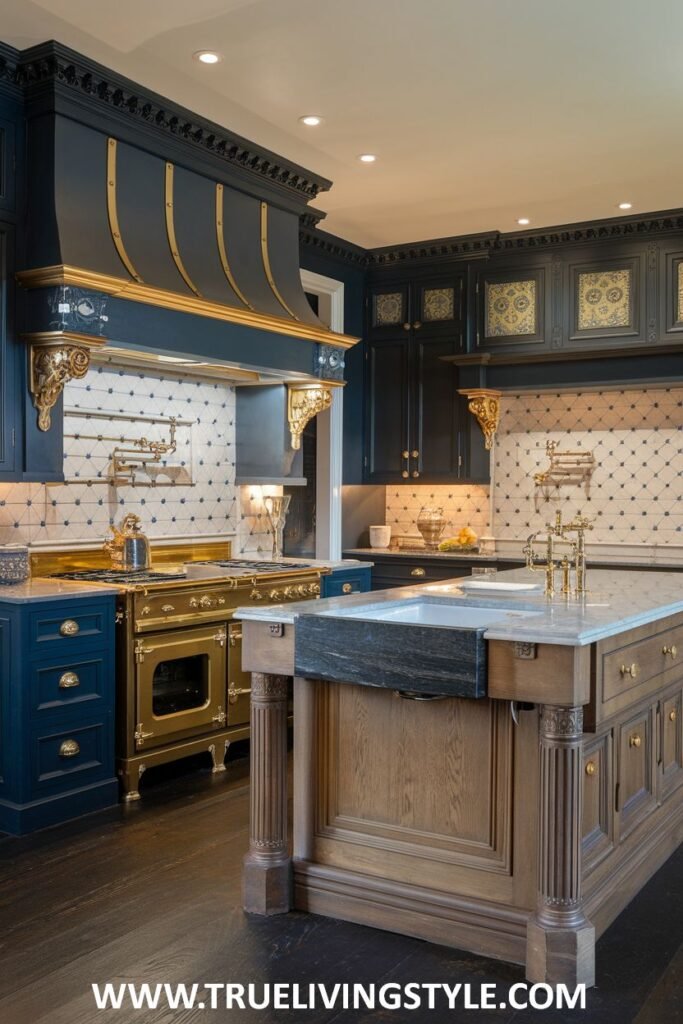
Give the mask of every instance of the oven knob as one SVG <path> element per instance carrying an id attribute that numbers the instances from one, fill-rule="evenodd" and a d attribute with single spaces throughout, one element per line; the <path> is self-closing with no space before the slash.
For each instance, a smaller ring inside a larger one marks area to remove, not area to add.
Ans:
<path id="1" fill-rule="evenodd" d="M 301 584 L 296 587 L 297 594 L 300 596 L 306 596 L 307 592 L 307 587 Z"/>
<path id="2" fill-rule="evenodd" d="M 206 609 L 210 609 L 214 607 L 216 603 L 216 600 L 208 595 L 204 595 L 200 600 L 199 604 L 201 608 Z"/>
<path id="3" fill-rule="evenodd" d="M 294 595 L 293 589 L 291 586 L 287 586 L 284 590 L 284 598 L 287 599 L 291 599 Z"/>
<path id="4" fill-rule="evenodd" d="M 273 601 L 280 601 L 282 597 L 282 592 L 276 589 L 274 589 L 269 592 L 269 599 Z"/>
<path id="5" fill-rule="evenodd" d="M 194 597 L 190 599 L 189 603 L 189 607 L 195 609 L 199 607 L 199 602 L 198 598 Z"/>
<path id="6" fill-rule="evenodd" d="M 255 600 L 262 600 L 264 595 L 255 588 L 250 592 L 250 599 Z"/>
<path id="7" fill-rule="evenodd" d="M 320 585 L 316 583 L 315 583 L 311 585 L 310 592 L 314 595 L 319 595 L 320 593 Z"/>

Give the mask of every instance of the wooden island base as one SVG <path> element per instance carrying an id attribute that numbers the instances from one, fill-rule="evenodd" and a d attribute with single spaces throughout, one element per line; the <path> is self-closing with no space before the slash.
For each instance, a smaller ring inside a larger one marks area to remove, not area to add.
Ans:
<path id="1" fill-rule="evenodd" d="M 292 861 L 287 858 L 286 676 L 293 672 L 293 626 L 275 639 L 266 623 L 244 622 L 245 667 L 253 670 L 251 849 L 245 867 L 245 910 L 275 914 L 291 907 L 401 933 L 525 965 L 529 981 L 595 984 L 595 941 L 683 839 L 683 674 L 671 656 L 627 686 L 623 679 L 624 647 L 633 663 L 642 647 L 661 652 L 675 638 L 683 650 L 683 620 L 680 616 L 581 648 L 538 646 L 532 660 L 515 658 L 515 644 L 493 640 L 489 645 L 488 698 L 478 700 L 451 698 L 418 702 L 372 686 L 296 678 L 294 682 L 294 836 Z M 524 709 L 511 713 L 511 700 L 533 702 Z M 271 665 L 279 674 L 262 674 Z"/>

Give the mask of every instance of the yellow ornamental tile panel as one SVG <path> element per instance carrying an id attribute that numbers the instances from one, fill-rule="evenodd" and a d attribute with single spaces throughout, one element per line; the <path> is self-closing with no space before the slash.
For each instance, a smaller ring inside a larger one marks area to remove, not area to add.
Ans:
<path id="1" fill-rule="evenodd" d="M 580 273 L 578 292 L 578 330 L 590 330 L 631 326 L 632 321 L 631 302 L 631 271 L 626 269 L 596 273 Z"/>
<path id="2" fill-rule="evenodd" d="M 537 332 L 536 317 L 536 281 L 532 279 L 522 281 L 487 284 L 486 301 L 486 319 L 485 332 L 487 338 L 495 337 L 533 335 Z"/>
<path id="3" fill-rule="evenodd" d="M 389 293 L 379 294 L 375 296 L 374 323 L 378 326 L 388 326 L 402 323 L 403 319 L 403 296 L 401 292 L 396 293 Z"/>
<path id="4" fill-rule="evenodd" d="M 683 262 L 678 264 L 678 280 L 677 303 L 677 322 L 683 322 Z"/>
<path id="5" fill-rule="evenodd" d="M 454 318 L 454 289 L 449 287 L 441 288 L 425 289 L 423 297 L 423 304 L 422 319 L 429 322 L 451 320 Z"/>

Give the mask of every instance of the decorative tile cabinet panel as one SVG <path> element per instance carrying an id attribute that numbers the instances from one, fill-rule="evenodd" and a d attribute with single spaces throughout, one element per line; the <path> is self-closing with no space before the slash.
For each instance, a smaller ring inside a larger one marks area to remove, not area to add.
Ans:
<path id="1" fill-rule="evenodd" d="M 115 678 L 114 637 L 115 595 L 76 597 L 60 600 L 19 603 L 4 601 L 0 592 L 0 832 L 24 834 L 115 804 L 119 796 L 114 763 L 114 700 Z M 78 626 L 67 631 L 58 627 L 66 623 Z"/>
<path id="2" fill-rule="evenodd" d="M 646 309 L 648 303 L 646 274 L 647 268 L 646 254 L 642 249 L 638 254 L 607 257 L 598 261 L 592 253 L 589 260 L 582 255 L 566 262 L 568 278 L 565 294 L 567 325 L 567 342 L 572 347 L 592 347 L 598 338 L 605 348 L 612 344 L 643 343 L 648 340 Z M 656 278 L 653 271 L 653 285 Z"/>
<path id="3" fill-rule="evenodd" d="M 474 289 L 476 320 L 473 326 L 474 334 L 473 349 L 500 351 L 529 346 L 535 349 L 547 347 L 547 327 L 551 320 L 547 267 L 543 265 L 525 263 L 521 260 L 519 265 L 498 269 L 488 265 L 474 273 Z"/>
<path id="4" fill-rule="evenodd" d="M 399 332 L 414 334 L 419 332 L 428 333 L 430 337 L 446 334 L 462 347 L 462 325 L 464 318 L 465 270 L 451 272 L 447 275 L 420 275 L 419 279 L 398 278 L 395 282 L 383 282 L 370 286 L 368 297 L 368 336 L 377 338 L 395 335 Z"/>
<path id="5" fill-rule="evenodd" d="M 659 341 L 668 341 L 677 340 L 676 335 L 680 336 L 683 331 L 683 245 L 679 244 L 674 246 L 662 246 L 661 257 L 661 270 L 659 278 Z"/>

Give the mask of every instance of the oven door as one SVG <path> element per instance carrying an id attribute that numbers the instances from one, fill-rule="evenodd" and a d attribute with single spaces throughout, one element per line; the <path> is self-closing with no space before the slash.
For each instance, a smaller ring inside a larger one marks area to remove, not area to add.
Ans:
<path id="1" fill-rule="evenodd" d="M 226 722 L 226 654 L 227 626 L 219 623 L 201 628 L 191 628 L 146 635 L 135 639 L 136 709 L 135 750 L 146 749 L 224 727 Z"/>

